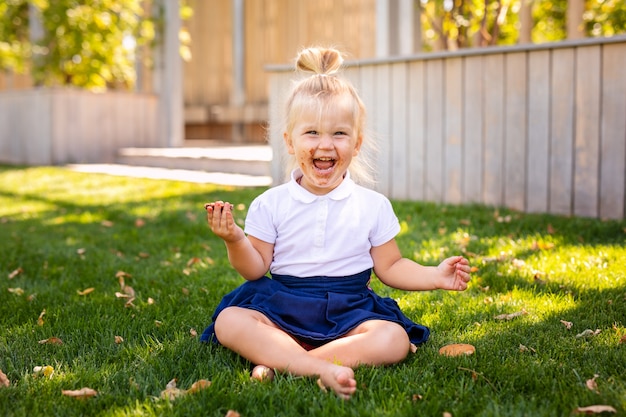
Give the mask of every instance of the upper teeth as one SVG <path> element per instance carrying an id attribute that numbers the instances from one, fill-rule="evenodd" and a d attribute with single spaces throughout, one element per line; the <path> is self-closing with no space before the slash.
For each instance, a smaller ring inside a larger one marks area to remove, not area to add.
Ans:
<path id="1" fill-rule="evenodd" d="M 318 160 L 323 161 L 331 161 L 334 159 L 330 158 L 318 158 Z"/>

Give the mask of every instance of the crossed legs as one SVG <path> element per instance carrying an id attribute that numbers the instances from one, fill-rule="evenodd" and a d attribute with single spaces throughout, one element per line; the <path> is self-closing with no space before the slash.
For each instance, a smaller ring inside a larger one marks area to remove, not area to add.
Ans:
<path id="1" fill-rule="evenodd" d="M 221 344 L 234 351 L 254 364 L 262 365 L 298 376 L 317 376 L 325 386 L 331 389 L 340 397 L 347 400 L 356 390 L 353 368 L 362 365 L 386 365 L 399 362 L 407 356 L 410 348 L 410 342 L 404 329 L 396 323 L 379 320 L 366 321 L 341 338 L 309 351 L 300 346 L 292 337 L 280 329 L 263 314 L 254 310 L 237 307 L 228 307 L 219 314 L 215 322 L 215 333 Z"/>

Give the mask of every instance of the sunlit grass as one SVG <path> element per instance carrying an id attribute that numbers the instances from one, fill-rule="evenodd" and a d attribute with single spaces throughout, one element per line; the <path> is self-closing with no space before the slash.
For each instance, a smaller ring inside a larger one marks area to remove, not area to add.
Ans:
<path id="1" fill-rule="evenodd" d="M 371 286 L 382 295 L 393 297 L 411 318 L 432 328 L 431 339 L 403 363 L 389 367 L 356 369 L 359 388 L 352 401 L 344 402 L 321 392 L 313 379 L 280 375 L 272 384 L 253 383 L 249 378 L 250 364 L 226 349 L 197 342 L 220 298 L 243 281 L 228 264 L 223 243 L 207 231 L 202 204 L 217 198 L 235 203 L 240 222 L 251 200 L 263 190 L 74 173 L 60 168 L 0 168 L 0 369 L 11 379 L 10 388 L 0 388 L 0 415 L 82 415 L 125 416 L 200 415 L 223 416 L 232 408 L 245 416 L 308 415 L 439 416 L 448 411 L 455 416 L 570 416 L 576 407 L 605 403 L 626 414 L 626 223 L 523 213 L 478 206 L 444 206 L 428 203 L 392 202 L 403 227 L 398 242 L 405 256 L 433 266 L 446 257 L 463 252 L 475 269 L 470 288 L 464 293 L 439 292 L 408 293 L 385 287 L 374 278 Z M 171 402 L 158 397 L 173 377 L 184 390 L 200 378 L 213 381 L 209 389 Z M 447 343 L 471 343 L 477 348 L 475 356 L 456 358 L 440 357 L 437 350 Z M 96 388 L 98 396 L 80 401 L 62 396 L 61 389 Z M 132 303 L 115 295 L 121 288 L 118 271 L 136 294 Z M 52 379 L 33 374 L 34 366 L 53 366 Z M 38 343 L 53 336 L 62 339 L 62 346 Z M 597 392 L 586 385 L 596 375 Z"/>

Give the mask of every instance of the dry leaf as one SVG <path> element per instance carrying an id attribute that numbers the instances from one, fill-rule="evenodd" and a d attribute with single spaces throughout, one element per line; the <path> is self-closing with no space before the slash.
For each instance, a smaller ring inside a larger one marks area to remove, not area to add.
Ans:
<path id="1" fill-rule="evenodd" d="M 46 310 L 44 309 L 40 314 L 37 321 L 38 326 L 43 326 L 44 324 L 43 316 L 46 314 Z"/>
<path id="2" fill-rule="evenodd" d="M 237 412 L 233 410 L 228 410 L 225 416 L 226 417 L 240 417 L 240 414 Z"/>
<path id="3" fill-rule="evenodd" d="M 197 331 L 193 328 L 191 328 L 190 331 L 190 335 L 195 338 L 196 336 L 197 338 Z"/>
<path id="4" fill-rule="evenodd" d="M 616 413 L 617 411 L 616 409 L 610 406 L 606 405 L 592 405 L 594 406 L 580 407 L 576 408 L 573 412 L 579 413 L 592 414 L 596 414 L 606 412 Z"/>
<path id="5" fill-rule="evenodd" d="M 192 258 L 188 260 L 187 264 L 186 264 L 188 268 L 194 264 L 202 262 L 201 261 L 201 259 L 197 257 L 192 257 Z"/>
<path id="6" fill-rule="evenodd" d="M 9 280 L 14 278 L 22 273 L 23 273 L 23 269 L 24 268 L 20 267 L 9 273 L 8 278 Z"/>
<path id="7" fill-rule="evenodd" d="M 62 345 L 63 343 L 63 342 L 60 338 L 56 337 L 52 337 L 50 338 L 41 340 L 37 343 L 42 344 L 47 344 Z"/>
<path id="8" fill-rule="evenodd" d="M 147 300 L 147 302 L 150 306 L 151 305 L 155 303 L 154 298 L 153 300 L 150 296 Z"/>
<path id="9" fill-rule="evenodd" d="M 124 340 L 121 336 L 117 336 L 117 334 L 114 338 L 116 344 L 120 344 L 124 342 Z"/>
<path id="10" fill-rule="evenodd" d="M 468 344 L 449 344 L 439 349 L 439 355 L 452 356 L 471 355 L 475 353 L 475 346 Z"/>
<path id="11" fill-rule="evenodd" d="M 22 288 L 16 287 L 18 288 L 8 288 L 8 291 L 13 294 L 20 296 L 24 294 L 24 290 Z"/>
<path id="12" fill-rule="evenodd" d="M 135 226 L 139 228 L 144 226 L 145 224 L 145 220 L 141 219 L 142 218 L 137 218 L 135 221 Z"/>
<path id="13" fill-rule="evenodd" d="M 576 338 L 589 337 L 595 336 L 599 334 L 602 331 L 599 329 L 597 329 L 594 331 L 590 329 L 587 329 L 583 331 L 583 332 L 576 335 Z"/>
<path id="14" fill-rule="evenodd" d="M 97 395 L 97 391 L 93 389 L 86 387 L 85 387 L 78 390 L 62 390 L 62 395 L 78 398 L 85 398 L 92 397 Z"/>
<path id="15" fill-rule="evenodd" d="M 201 390 L 208 388 L 211 384 L 211 381 L 205 380 L 204 378 L 193 383 L 191 387 L 187 392 L 188 393 L 196 393 Z"/>
<path id="16" fill-rule="evenodd" d="M 534 353 L 536 353 L 536 351 L 533 347 L 529 348 L 524 345 L 520 344 L 519 347 L 520 352 L 525 352 L 530 351 Z"/>
<path id="17" fill-rule="evenodd" d="M 568 321 L 562 320 L 559 321 L 566 327 L 566 329 L 570 330 L 573 324 L 573 323 Z"/>
<path id="18" fill-rule="evenodd" d="M 35 366 L 33 369 L 34 374 L 37 375 L 41 374 L 45 377 L 49 378 L 53 378 L 52 377 L 54 373 L 54 369 L 51 365 L 47 365 L 45 366 Z"/>
<path id="19" fill-rule="evenodd" d="M 622 344 L 622 343 L 626 343 L 626 335 L 625 335 L 621 337 L 619 343 Z"/>
<path id="20" fill-rule="evenodd" d="M 107 220 L 103 220 L 101 223 L 102 226 L 105 227 L 111 227 L 115 224 L 111 221 Z"/>
<path id="21" fill-rule="evenodd" d="M 182 395 L 184 395 L 184 391 L 176 387 L 177 379 L 175 378 L 171 380 L 170 380 L 166 386 L 165 390 L 163 390 L 160 394 L 160 398 L 165 399 L 173 400 Z"/>
<path id="22" fill-rule="evenodd" d="M 86 253 L 86 249 L 84 248 L 78 248 L 76 252 L 77 254 L 82 256 L 83 255 Z"/>
<path id="23" fill-rule="evenodd" d="M 506 314 L 502 314 L 494 317 L 495 319 L 500 320 L 511 320 L 517 317 L 528 314 L 523 308 L 522 310 L 514 313 Z"/>
<path id="24" fill-rule="evenodd" d="M 327 388 L 326 387 L 323 383 L 319 377 L 316 381 L 316 382 L 318 386 L 322 391 L 326 393 L 327 392 Z"/>
<path id="25" fill-rule="evenodd" d="M 417 402 L 418 400 L 422 400 L 423 398 L 424 397 L 420 394 L 413 394 L 412 396 L 412 400 L 413 402 Z"/>
<path id="26" fill-rule="evenodd" d="M 0 370 L 0 388 L 3 387 L 9 387 L 10 385 L 10 381 L 6 375 L 6 373 L 5 375 L 1 369 Z"/>
<path id="27" fill-rule="evenodd" d="M 586 381 L 586 385 L 588 389 L 594 392 L 599 393 L 596 381 L 596 378 L 600 375 L 595 374 L 593 378 Z"/>
<path id="28" fill-rule="evenodd" d="M 124 271 L 119 270 L 119 271 L 116 272 L 116 278 L 119 278 L 129 277 L 133 276 Z"/>
<path id="29" fill-rule="evenodd" d="M 144 258 L 149 258 L 150 256 L 151 255 L 145 252 L 139 252 L 138 256 L 141 258 L 146 259 Z"/>
<path id="30" fill-rule="evenodd" d="M 449 412 L 444 412 L 442 416 L 443 417 L 452 417 L 452 414 Z"/>
<path id="31" fill-rule="evenodd" d="M 77 294 L 83 296 L 88 294 L 94 291 L 96 289 L 92 287 L 89 288 L 85 289 L 81 291 L 77 290 Z"/>

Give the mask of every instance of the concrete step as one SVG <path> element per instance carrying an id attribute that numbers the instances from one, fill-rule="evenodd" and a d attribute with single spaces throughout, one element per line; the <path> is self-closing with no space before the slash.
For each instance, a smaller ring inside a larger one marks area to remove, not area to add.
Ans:
<path id="1" fill-rule="evenodd" d="M 237 174 L 255 176 L 271 176 L 272 151 L 270 145 L 258 144 L 240 145 L 224 144 L 213 142 L 208 146 L 198 146 L 202 143 L 195 141 L 188 141 L 185 147 L 171 148 L 124 148 L 119 150 L 116 160 L 117 164 L 132 166 L 153 167 L 160 168 Z"/>

